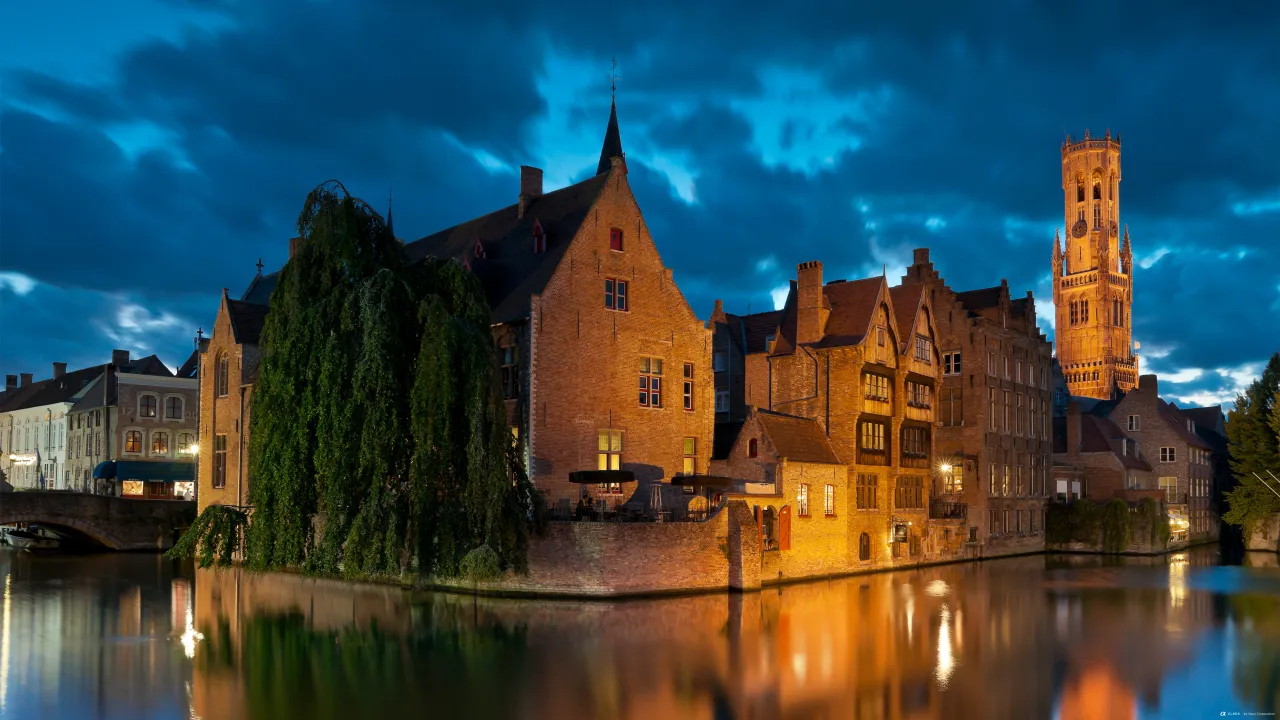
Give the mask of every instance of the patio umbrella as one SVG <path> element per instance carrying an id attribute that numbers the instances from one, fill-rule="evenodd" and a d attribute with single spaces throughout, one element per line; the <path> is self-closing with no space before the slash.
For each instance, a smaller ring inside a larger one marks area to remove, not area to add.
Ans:
<path id="1" fill-rule="evenodd" d="M 635 481 L 634 472 L 625 470 L 587 470 L 571 472 L 568 479 L 571 483 L 587 485 L 596 484 L 622 483 Z M 599 506 L 602 516 L 604 509 L 604 503 L 603 498 Z"/>

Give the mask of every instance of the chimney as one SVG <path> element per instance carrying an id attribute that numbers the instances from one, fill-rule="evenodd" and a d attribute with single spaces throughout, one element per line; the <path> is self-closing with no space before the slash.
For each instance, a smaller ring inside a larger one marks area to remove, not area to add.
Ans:
<path id="1" fill-rule="evenodd" d="M 118 366 L 122 366 L 127 365 L 130 361 L 130 352 L 127 350 L 113 349 L 111 359 L 111 364 Z"/>
<path id="2" fill-rule="evenodd" d="M 796 341 L 797 345 L 815 343 L 822 339 L 825 326 L 825 315 L 823 307 L 823 267 L 821 261 L 811 261 L 797 265 L 797 318 Z"/>
<path id="3" fill-rule="evenodd" d="M 918 265 L 925 265 L 930 263 L 929 254 L 929 248 L 918 248 L 913 250 L 913 264 Z"/>
<path id="4" fill-rule="evenodd" d="M 1159 398 L 1158 381 L 1158 377 L 1154 374 L 1147 374 L 1139 376 L 1138 388 L 1145 394 L 1149 393 L 1154 398 Z"/>
<path id="5" fill-rule="evenodd" d="M 1066 422 L 1067 446 L 1066 450 L 1068 455 L 1073 456 L 1079 453 L 1081 440 L 1082 430 L 1081 426 L 1082 422 L 1081 409 L 1079 403 L 1071 400 L 1068 405 Z"/>
<path id="6" fill-rule="evenodd" d="M 33 380 L 33 376 L 32 373 L 20 373 L 20 386 L 25 387 L 31 385 Z"/>
<path id="7" fill-rule="evenodd" d="M 529 166 L 520 166 L 520 192 L 518 198 L 518 218 L 523 218 L 530 201 L 543 195 L 543 169 Z"/>
<path id="8" fill-rule="evenodd" d="M 67 362 L 52 362 L 53 373 L 52 376 L 55 379 L 62 377 L 66 373 Z"/>
<path id="9" fill-rule="evenodd" d="M 5 390 L 10 391 L 16 389 L 18 386 L 18 376 L 13 374 L 5 375 Z"/>
<path id="10" fill-rule="evenodd" d="M 720 299 L 716 299 L 714 303 L 714 308 L 710 318 L 710 323 L 723 323 L 727 322 L 727 318 L 723 308 L 723 301 Z"/>

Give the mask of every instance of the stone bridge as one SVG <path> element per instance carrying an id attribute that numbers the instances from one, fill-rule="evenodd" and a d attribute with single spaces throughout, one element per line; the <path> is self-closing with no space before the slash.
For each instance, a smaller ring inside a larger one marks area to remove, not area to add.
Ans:
<path id="1" fill-rule="evenodd" d="M 0 493 L 0 525 L 24 522 L 48 525 L 55 529 L 67 529 L 81 534 L 113 550 L 163 550 L 172 546 L 179 533 L 189 527 L 196 514 L 196 501 L 149 500 L 59 491 L 24 491 Z"/>

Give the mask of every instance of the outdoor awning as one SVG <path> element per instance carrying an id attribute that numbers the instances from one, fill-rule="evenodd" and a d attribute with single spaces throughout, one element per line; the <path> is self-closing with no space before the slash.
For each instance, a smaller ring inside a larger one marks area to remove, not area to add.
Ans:
<path id="1" fill-rule="evenodd" d="M 94 469 L 93 477 L 103 479 L 134 480 L 156 482 L 190 482 L 195 480 L 195 464 L 191 462 L 108 461 L 101 463 Z"/>
<path id="2" fill-rule="evenodd" d="M 736 481 L 732 478 L 722 476 L 704 475 L 688 475 L 672 477 L 671 484 L 675 486 L 718 488 L 732 487 Z"/>
<path id="3" fill-rule="evenodd" d="M 635 482 L 633 471 L 619 470 L 593 470 L 591 471 L 583 471 L 571 472 L 569 476 L 569 482 L 580 484 L 595 484 L 614 483 Z"/>

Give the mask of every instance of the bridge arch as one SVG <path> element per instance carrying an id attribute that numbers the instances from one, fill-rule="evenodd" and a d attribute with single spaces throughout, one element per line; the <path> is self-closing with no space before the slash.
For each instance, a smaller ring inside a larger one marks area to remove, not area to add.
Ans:
<path id="1" fill-rule="evenodd" d="M 112 550 L 162 550 L 172 546 L 175 530 L 186 529 L 195 513 L 195 503 L 191 501 L 147 500 L 69 492 L 25 491 L 0 494 L 0 524 L 10 524 L 22 522 L 58 526 L 80 533 Z"/>

